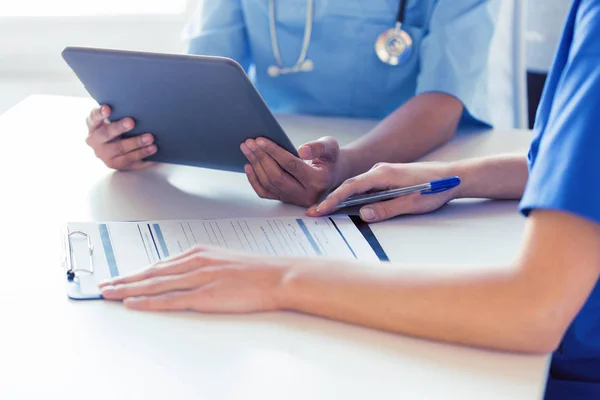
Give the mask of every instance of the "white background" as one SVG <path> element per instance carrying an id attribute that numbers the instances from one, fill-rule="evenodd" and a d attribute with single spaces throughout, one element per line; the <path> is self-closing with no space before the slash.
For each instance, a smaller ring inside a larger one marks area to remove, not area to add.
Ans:
<path id="1" fill-rule="evenodd" d="M 39 93 L 75 95 L 86 95 L 85 91 L 59 55 L 66 45 L 80 45 L 164 52 L 181 52 L 185 50 L 181 35 L 185 23 L 198 0 L 0 0 L 0 114 L 30 94 Z"/>

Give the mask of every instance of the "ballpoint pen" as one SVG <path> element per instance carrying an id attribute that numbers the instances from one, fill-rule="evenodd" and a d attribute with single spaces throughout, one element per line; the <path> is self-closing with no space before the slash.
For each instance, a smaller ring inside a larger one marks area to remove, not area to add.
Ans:
<path id="1" fill-rule="evenodd" d="M 451 189 L 459 185 L 461 181 L 459 177 L 455 176 L 436 180 L 423 184 L 377 192 L 354 196 L 352 196 L 335 207 L 333 212 L 342 208 L 387 200 L 419 192 L 422 194 L 434 194 L 443 192 Z"/>

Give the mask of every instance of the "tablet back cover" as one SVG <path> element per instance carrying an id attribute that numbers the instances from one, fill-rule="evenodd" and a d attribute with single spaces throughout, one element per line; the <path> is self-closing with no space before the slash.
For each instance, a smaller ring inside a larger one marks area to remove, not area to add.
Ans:
<path id="1" fill-rule="evenodd" d="M 261 136 L 269 138 L 293 154 L 297 154 L 294 147 L 240 66 L 235 61 L 225 58 L 182 55 L 172 55 L 99 49 L 68 47 L 63 52 L 63 57 L 82 82 L 91 96 L 100 104 L 107 104 L 112 108 L 111 121 L 131 116 L 136 122 L 135 128 L 124 136 L 129 136 L 149 132 L 154 134 L 158 151 L 146 160 L 243 172 L 243 166 L 248 162 L 239 147 L 244 140 Z"/>

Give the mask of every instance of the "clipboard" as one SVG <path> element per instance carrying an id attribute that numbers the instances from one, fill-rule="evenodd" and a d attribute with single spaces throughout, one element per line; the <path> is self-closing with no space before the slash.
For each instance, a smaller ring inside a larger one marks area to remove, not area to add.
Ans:
<path id="1" fill-rule="evenodd" d="M 86 222 L 72 222 L 64 224 L 60 232 L 63 246 L 62 263 L 68 297 L 73 300 L 103 300 L 97 284 L 102 280 L 138 271 L 146 266 L 151 265 L 195 245 L 208 245 L 225 247 L 235 250 L 249 251 L 243 244 L 245 239 L 254 253 L 278 256 L 339 256 L 358 259 L 389 261 L 388 257 L 369 226 L 357 216 L 346 215 L 309 219 L 291 217 L 269 218 L 140 221 Z M 217 244 L 212 239 L 221 237 L 222 241 Z M 272 233 L 266 233 L 269 228 Z"/>
<path id="2" fill-rule="evenodd" d="M 103 299 L 102 294 L 88 294 L 81 291 L 81 280 L 87 277 L 94 275 L 94 263 L 93 259 L 94 251 L 90 236 L 86 233 L 80 230 L 70 231 L 66 225 L 61 230 L 61 234 L 63 245 L 63 256 L 62 263 L 65 273 L 67 294 L 70 299 L 77 300 L 98 300 Z M 87 246 L 89 262 L 87 266 L 83 266 L 77 265 L 75 258 L 72 237 L 79 237 L 85 239 Z"/>

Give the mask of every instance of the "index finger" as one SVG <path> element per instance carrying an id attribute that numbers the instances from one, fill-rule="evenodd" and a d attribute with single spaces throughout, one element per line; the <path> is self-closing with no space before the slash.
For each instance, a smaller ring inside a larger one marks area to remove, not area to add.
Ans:
<path id="1" fill-rule="evenodd" d="M 379 178 L 379 172 L 375 170 L 371 170 L 353 178 L 347 180 L 327 196 L 325 200 L 309 209 L 308 214 L 312 216 L 321 216 L 333 212 L 336 206 L 354 195 L 365 193 L 373 189 L 380 188 L 382 183 Z"/>
<path id="2" fill-rule="evenodd" d="M 201 248 L 197 247 L 193 247 L 172 257 L 161 260 L 152 266 L 136 273 L 117 277 L 103 282 L 99 285 L 100 288 L 109 286 L 132 283 L 158 276 L 168 275 L 176 273 L 181 273 L 188 268 L 187 264 L 188 258 L 202 251 L 208 251 L 212 249 L 211 247 Z"/>
<path id="3" fill-rule="evenodd" d="M 92 110 L 88 116 L 86 120 L 87 125 L 89 130 L 91 131 L 96 129 L 102 125 L 107 117 L 109 116 L 111 111 L 109 106 L 105 105 L 101 105 L 101 106 Z"/>
<path id="4" fill-rule="evenodd" d="M 311 167 L 302 160 L 285 150 L 273 142 L 265 138 L 260 137 L 256 139 L 256 143 L 262 150 L 273 158 L 281 167 L 283 169 L 299 181 L 303 182 Z"/>

